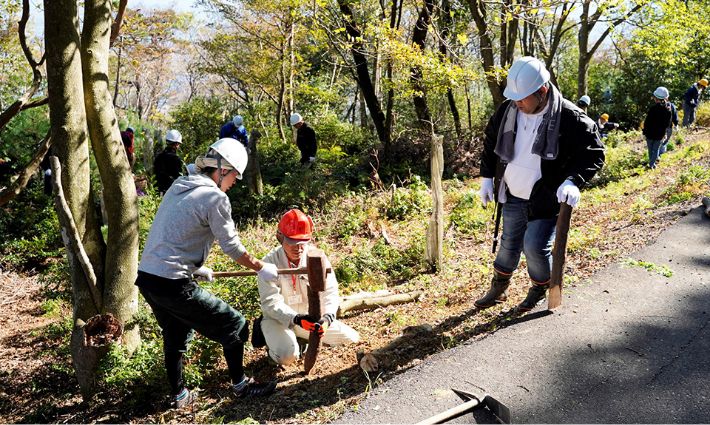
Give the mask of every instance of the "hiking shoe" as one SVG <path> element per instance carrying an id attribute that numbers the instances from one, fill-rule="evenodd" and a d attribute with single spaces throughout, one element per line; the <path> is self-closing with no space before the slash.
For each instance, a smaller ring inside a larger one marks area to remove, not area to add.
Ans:
<path id="1" fill-rule="evenodd" d="M 533 284 L 533 286 L 529 288 L 528 293 L 526 297 L 517 307 L 518 312 L 527 312 L 533 309 L 538 303 L 544 299 L 549 285 L 541 285 Z"/>
<path id="2" fill-rule="evenodd" d="M 263 397 L 271 395 L 276 389 L 276 381 L 270 381 L 263 383 L 258 383 L 252 378 L 245 378 L 245 380 L 238 384 L 233 384 L 232 389 L 234 394 L 237 398 L 252 397 Z"/>
<path id="3" fill-rule="evenodd" d="M 260 348 L 266 346 L 265 338 L 261 326 L 261 322 L 264 316 L 261 316 L 254 320 L 252 332 L 251 343 L 254 348 Z"/>
<path id="4" fill-rule="evenodd" d="M 170 403 L 170 407 L 176 409 L 181 409 L 191 404 L 195 401 L 197 397 L 195 393 L 190 391 L 186 388 L 182 388 L 184 389 L 177 395 L 172 397 Z"/>

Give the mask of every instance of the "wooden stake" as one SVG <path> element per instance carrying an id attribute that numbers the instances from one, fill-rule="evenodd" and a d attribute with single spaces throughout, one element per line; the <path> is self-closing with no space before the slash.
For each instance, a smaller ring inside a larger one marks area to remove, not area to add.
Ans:
<path id="1" fill-rule="evenodd" d="M 325 290 L 326 272 L 325 254 L 319 249 L 310 249 L 307 255 L 307 271 L 309 282 L 308 294 L 309 314 L 316 319 L 320 319 L 321 315 L 320 293 Z M 317 332 L 311 332 L 309 338 L 309 342 L 307 350 L 304 356 L 304 371 L 306 375 L 311 371 L 316 361 L 319 349 L 320 341 L 320 337 Z"/>
<path id="2" fill-rule="evenodd" d="M 561 305 L 561 295 L 563 279 L 564 267 L 566 256 L 566 250 L 568 233 L 571 219 L 572 207 L 563 201 L 560 206 L 560 210 L 556 225 L 556 234 L 553 252 L 553 259 L 550 284 L 548 299 L 548 310 L 553 310 Z"/>

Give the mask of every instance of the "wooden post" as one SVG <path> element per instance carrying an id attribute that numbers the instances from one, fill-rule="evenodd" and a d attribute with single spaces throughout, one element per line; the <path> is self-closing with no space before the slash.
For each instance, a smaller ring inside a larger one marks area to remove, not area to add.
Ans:
<path id="1" fill-rule="evenodd" d="M 553 251 L 553 258 L 550 285 L 548 297 L 548 310 L 553 310 L 561 305 L 561 292 L 563 280 L 563 276 L 566 254 L 567 238 L 571 219 L 572 207 L 564 202 L 560 204 L 560 210 L 556 225 L 556 233 Z"/>
<path id="2" fill-rule="evenodd" d="M 321 249 L 310 249 L 307 255 L 307 268 L 309 283 L 308 294 L 309 314 L 316 319 L 320 319 L 321 315 L 320 294 L 325 289 L 326 271 L 325 255 Z M 311 332 L 309 338 L 309 342 L 307 350 L 304 356 L 304 371 L 306 375 L 311 371 L 316 361 L 319 349 L 320 337 L 317 332 Z"/>

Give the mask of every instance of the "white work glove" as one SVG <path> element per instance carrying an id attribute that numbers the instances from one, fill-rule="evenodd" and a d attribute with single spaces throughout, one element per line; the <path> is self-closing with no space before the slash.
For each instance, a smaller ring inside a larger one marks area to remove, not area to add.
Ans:
<path id="1" fill-rule="evenodd" d="M 559 203 L 565 202 L 572 207 L 575 207 L 579 201 L 581 196 L 579 189 L 574 183 L 569 180 L 565 180 L 557 190 L 557 198 Z"/>
<path id="2" fill-rule="evenodd" d="M 270 281 L 278 279 L 278 271 L 276 265 L 272 263 L 268 263 L 264 262 L 261 271 L 260 269 L 257 273 L 258 278 L 265 281 Z"/>
<path id="3" fill-rule="evenodd" d="M 488 202 L 494 200 L 494 192 L 493 194 L 494 187 L 492 178 L 482 178 L 481 182 L 481 186 L 479 194 L 482 203 L 484 208 L 485 208 Z"/>
<path id="4" fill-rule="evenodd" d="M 193 274 L 196 278 L 200 278 L 201 280 L 205 280 L 209 282 L 213 281 L 214 279 L 213 274 L 213 270 L 210 268 L 205 266 L 201 266 L 201 267 L 194 271 Z"/>
<path id="5" fill-rule="evenodd" d="M 315 157 L 309 157 L 309 161 L 310 163 L 314 163 L 316 159 Z"/>

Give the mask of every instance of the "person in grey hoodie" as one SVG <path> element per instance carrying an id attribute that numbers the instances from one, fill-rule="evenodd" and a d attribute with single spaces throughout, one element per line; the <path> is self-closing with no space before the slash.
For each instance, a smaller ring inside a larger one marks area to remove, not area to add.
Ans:
<path id="1" fill-rule="evenodd" d="M 243 315 L 224 301 L 209 292 L 196 283 L 197 276 L 212 281 L 212 271 L 203 265 L 216 238 L 222 250 L 238 264 L 256 271 L 260 279 L 269 280 L 277 279 L 276 265 L 258 260 L 247 252 L 236 231 L 231 215 L 231 204 L 225 192 L 241 177 L 248 159 L 244 146 L 233 138 L 223 138 L 211 145 L 207 155 L 196 159 L 198 173 L 178 178 L 166 192 L 152 224 L 138 269 L 137 286 L 152 309 L 163 332 L 165 365 L 170 386 L 172 407 L 179 408 L 189 405 L 195 397 L 183 384 L 182 372 L 183 356 L 195 330 L 206 337 L 222 344 L 235 396 L 267 396 L 276 389 L 276 382 L 258 383 L 245 375 L 243 366 L 244 344 L 249 335 L 248 325 Z"/>

